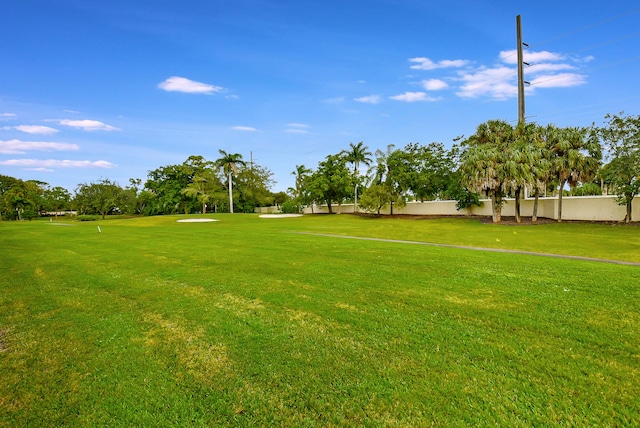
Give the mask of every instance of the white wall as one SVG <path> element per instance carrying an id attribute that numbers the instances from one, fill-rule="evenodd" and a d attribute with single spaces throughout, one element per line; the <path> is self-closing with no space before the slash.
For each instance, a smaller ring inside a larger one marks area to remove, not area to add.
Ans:
<path id="1" fill-rule="evenodd" d="M 622 221 L 626 213 L 626 207 L 618 205 L 615 201 L 615 196 L 583 196 L 579 197 L 563 197 L 563 211 L 562 216 L 563 220 L 610 221 Z M 456 207 L 456 201 L 444 201 L 410 202 L 401 210 L 394 207 L 393 214 L 424 215 L 468 215 L 491 216 L 491 200 L 485 199 L 481 207 L 475 207 L 458 211 Z M 543 218 L 557 219 L 558 203 L 558 197 L 551 198 L 540 198 L 538 206 L 538 217 Z M 521 215 L 525 217 L 531 217 L 533 210 L 534 198 L 521 200 Z M 503 216 L 511 217 L 515 216 L 515 204 L 513 199 L 506 199 L 501 212 Z M 640 221 L 640 197 L 635 197 L 632 207 L 632 217 L 634 221 Z M 354 213 L 353 204 L 343 204 L 340 208 L 337 204 L 332 206 L 333 213 Z M 328 213 L 327 205 L 317 206 L 313 208 L 313 213 Z M 381 209 L 381 214 L 390 214 L 389 206 Z M 308 207 L 303 211 L 310 214 L 312 210 Z"/>

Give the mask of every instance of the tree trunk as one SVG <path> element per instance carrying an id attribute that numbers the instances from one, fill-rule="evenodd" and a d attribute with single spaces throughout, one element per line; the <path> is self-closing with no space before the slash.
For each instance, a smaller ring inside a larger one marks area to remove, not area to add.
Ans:
<path id="1" fill-rule="evenodd" d="M 329 214 L 332 214 L 333 213 L 332 208 L 331 201 L 329 200 L 327 200 L 327 203 Z"/>
<path id="2" fill-rule="evenodd" d="M 538 205 L 539 199 L 539 194 L 540 192 L 538 187 L 536 186 L 534 201 L 533 211 L 532 216 L 532 221 L 533 223 L 537 222 Z"/>
<path id="3" fill-rule="evenodd" d="M 357 184 L 355 187 L 354 196 L 354 213 L 357 213 L 357 198 L 358 194 L 357 192 L 358 188 Z"/>
<path id="4" fill-rule="evenodd" d="M 232 187 L 233 186 L 232 181 L 232 173 L 233 172 L 229 171 L 228 176 L 229 200 L 230 208 L 230 213 L 234 213 L 233 206 Z"/>
<path id="5" fill-rule="evenodd" d="M 517 223 L 521 223 L 520 202 L 520 196 L 522 188 L 522 187 L 519 186 L 516 190 L 515 195 L 515 218 Z"/>
<path id="6" fill-rule="evenodd" d="M 626 202 L 627 202 L 626 207 L 626 212 L 625 223 L 630 223 L 632 220 L 632 211 L 633 195 L 629 196 L 631 197 L 627 197 Z"/>
<path id="7" fill-rule="evenodd" d="M 560 183 L 559 195 L 558 200 L 558 217 L 557 221 L 562 223 L 562 205 L 563 189 L 565 184 L 565 180 Z"/>
<path id="8" fill-rule="evenodd" d="M 501 205 L 498 200 L 498 195 L 496 191 L 495 190 L 491 192 L 492 206 L 492 219 L 493 223 L 497 223 L 501 222 Z"/>

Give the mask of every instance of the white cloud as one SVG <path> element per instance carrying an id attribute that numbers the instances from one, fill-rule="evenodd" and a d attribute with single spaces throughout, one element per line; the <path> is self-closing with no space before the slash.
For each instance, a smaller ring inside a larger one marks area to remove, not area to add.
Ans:
<path id="1" fill-rule="evenodd" d="M 37 125 L 17 125 L 19 126 L 7 127 L 2 128 L 6 130 L 13 129 L 26 133 L 31 134 L 40 134 L 44 135 L 53 134 L 60 132 L 57 129 L 45 126 Z"/>
<path id="2" fill-rule="evenodd" d="M 410 69 L 427 70 L 432 70 L 442 68 L 459 68 L 466 65 L 470 62 L 466 60 L 443 60 L 435 62 L 428 58 L 424 57 L 416 57 L 414 58 L 410 58 L 409 61 L 417 64 L 411 66 Z"/>
<path id="3" fill-rule="evenodd" d="M 50 168 L 38 167 L 34 168 L 25 168 L 25 169 L 30 171 L 47 172 L 55 172 L 55 170 Z"/>
<path id="4" fill-rule="evenodd" d="M 421 83 L 424 89 L 426 90 L 433 91 L 442 90 L 448 88 L 449 85 L 444 81 L 439 79 L 430 79 L 428 80 L 423 80 Z"/>
<path id="5" fill-rule="evenodd" d="M 0 161 L 0 165 L 11 166 L 18 166 L 33 169 L 46 168 L 44 169 L 57 168 L 114 168 L 116 165 L 104 160 L 95 161 L 81 160 L 58 160 L 50 159 L 46 160 L 32 159 L 12 159 L 10 160 Z"/>
<path id="6" fill-rule="evenodd" d="M 365 96 L 357 98 L 354 98 L 354 101 L 363 103 L 376 104 L 380 103 L 381 99 L 382 98 L 378 95 L 368 95 L 370 96 Z"/>
<path id="7" fill-rule="evenodd" d="M 5 119 L 15 118 L 16 116 L 16 114 L 12 113 L 0 113 L 0 120 Z"/>
<path id="8" fill-rule="evenodd" d="M 68 120 L 59 120 L 58 123 L 62 125 L 68 126 L 81 129 L 85 131 L 99 131 L 97 130 L 106 131 L 110 131 L 119 130 L 118 128 L 111 126 L 99 121 L 91 120 Z"/>
<path id="9" fill-rule="evenodd" d="M 243 126 L 235 126 L 231 128 L 231 129 L 239 131 L 252 132 L 253 132 L 257 131 L 257 129 L 253 127 Z"/>
<path id="10" fill-rule="evenodd" d="M 532 67 L 525 67 L 525 73 L 530 74 L 543 72 L 548 71 L 571 70 L 575 69 L 576 67 L 570 64 L 562 63 L 541 63 L 530 66 Z"/>
<path id="11" fill-rule="evenodd" d="M 575 73 L 559 73 L 561 74 L 549 75 L 541 75 L 530 81 L 531 86 L 534 86 L 542 88 L 557 87 L 567 87 L 578 86 L 586 83 L 586 76 Z"/>
<path id="12" fill-rule="evenodd" d="M 405 92 L 404 94 L 400 94 L 395 96 L 388 97 L 393 100 L 407 102 L 432 101 L 437 101 L 437 98 L 430 97 L 427 93 L 423 92 Z"/>
<path id="13" fill-rule="evenodd" d="M 37 142 L 23 141 L 14 139 L 4 141 L 0 140 L 0 153 L 5 154 L 23 154 L 29 151 L 72 151 L 80 149 L 76 144 L 49 142 Z"/>
<path id="14" fill-rule="evenodd" d="M 567 59 L 564 55 L 547 51 L 537 51 L 539 52 L 525 50 L 527 51 L 523 51 L 523 61 L 528 63 L 532 65 L 538 63 L 554 61 L 561 61 Z M 515 50 L 501 51 L 499 55 L 501 61 L 507 64 L 517 64 L 517 51 Z"/>
<path id="15" fill-rule="evenodd" d="M 304 124 L 300 123 L 290 123 L 287 125 L 287 129 L 285 129 L 285 132 L 290 133 L 304 134 L 308 134 L 309 133 L 308 129 L 309 125 Z"/>
<path id="16" fill-rule="evenodd" d="M 504 66 L 500 66 L 493 68 L 481 68 L 473 72 L 461 74 L 460 80 L 464 83 L 456 94 L 463 98 L 477 98 L 481 96 L 486 96 L 498 99 L 503 99 L 517 96 L 517 86 L 513 83 L 513 79 L 506 80 L 513 75 L 515 70 Z"/>
<path id="17" fill-rule="evenodd" d="M 173 76 L 158 84 L 159 88 L 169 92 L 198 93 L 210 94 L 220 92 L 224 90 L 224 88 L 200 82 L 194 81 L 183 77 Z"/>
<path id="18" fill-rule="evenodd" d="M 515 49 L 498 52 L 498 64 L 471 68 L 468 60 L 443 60 L 437 62 L 425 57 L 410 58 L 411 69 L 422 70 L 429 70 L 464 67 L 464 69 L 455 71 L 457 77 L 452 76 L 423 80 L 420 84 L 425 91 L 434 91 L 446 89 L 451 86 L 455 86 L 456 95 L 463 98 L 475 98 L 486 97 L 496 99 L 507 99 L 517 96 L 517 53 Z M 573 58 L 561 53 L 546 51 L 536 51 L 526 50 L 523 54 L 523 60 L 531 65 L 525 68 L 525 79 L 532 84 L 526 89 L 531 95 L 536 88 L 568 87 L 580 85 L 586 83 L 586 77 L 578 72 L 573 73 L 566 71 L 576 70 L 580 63 L 592 61 L 593 57 Z M 408 102 L 437 100 L 422 92 L 408 92 L 390 98 L 395 100 Z"/>

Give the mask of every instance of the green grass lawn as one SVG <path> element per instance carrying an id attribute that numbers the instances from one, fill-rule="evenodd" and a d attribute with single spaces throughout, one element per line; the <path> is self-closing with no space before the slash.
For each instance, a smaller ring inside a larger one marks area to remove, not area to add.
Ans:
<path id="1" fill-rule="evenodd" d="M 220 221 L 208 223 L 177 223 L 175 216 L 84 222 L 0 222 L 0 426 L 462 426 L 638 426 L 640 421 L 640 267 L 599 262 L 326 236 L 337 235 L 508 249 L 640 262 L 640 227 L 566 223 L 530 226 L 495 226 L 464 219 L 411 220 L 319 215 L 285 219 L 260 219 L 257 215 L 206 215 Z"/>

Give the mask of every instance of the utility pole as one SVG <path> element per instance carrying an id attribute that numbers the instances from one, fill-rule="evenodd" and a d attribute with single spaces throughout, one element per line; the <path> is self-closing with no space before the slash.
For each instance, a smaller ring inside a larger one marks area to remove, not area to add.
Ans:
<path id="1" fill-rule="evenodd" d="M 528 47 L 527 44 L 522 42 L 522 35 L 521 16 L 517 14 L 516 21 L 517 45 L 517 56 L 518 78 L 518 123 L 525 123 L 525 102 L 524 85 L 529 82 L 524 81 L 524 76 L 523 65 L 530 65 L 523 61 L 523 45 Z"/>

